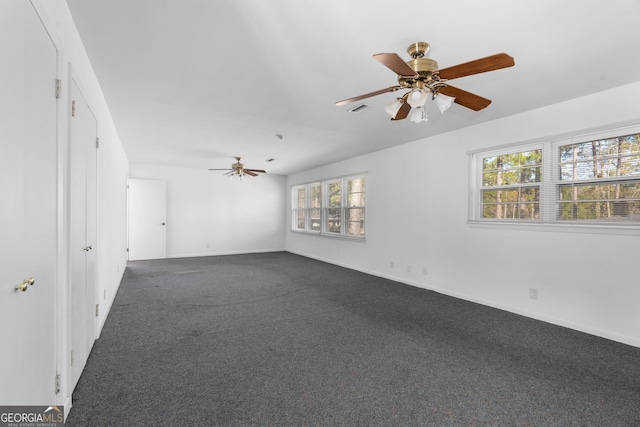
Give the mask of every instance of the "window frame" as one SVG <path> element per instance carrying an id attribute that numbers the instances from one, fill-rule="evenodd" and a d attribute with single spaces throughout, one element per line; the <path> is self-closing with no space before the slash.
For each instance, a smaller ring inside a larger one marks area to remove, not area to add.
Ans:
<path id="1" fill-rule="evenodd" d="M 366 231 L 366 180 L 364 176 L 351 176 L 344 179 L 343 186 L 347 190 L 342 192 L 343 194 L 342 221 L 344 234 L 349 237 L 356 238 L 364 238 Z M 352 190 L 349 184 L 351 181 L 360 180 L 364 181 L 362 183 L 363 188 L 358 192 Z M 362 234 L 354 234 L 350 232 L 352 223 L 359 222 L 363 230 Z M 357 210 L 362 211 L 359 220 L 354 221 L 351 213 Z M 357 199 L 361 199 L 359 205 L 352 204 L 352 196 L 356 194 L 362 195 Z"/>
<path id="2" fill-rule="evenodd" d="M 307 227 L 307 214 L 306 203 L 307 199 L 306 194 L 306 185 L 299 185 L 292 187 L 292 208 L 291 229 L 298 231 L 304 231 Z M 302 198 L 304 206 L 300 207 L 299 205 L 301 200 L 299 196 L 301 189 L 303 192 L 303 198 Z M 303 226 L 299 228 L 300 220 L 299 212 L 302 212 L 302 221 Z"/>
<path id="3" fill-rule="evenodd" d="M 314 230 L 310 211 L 317 208 L 311 206 L 312 196 L 311 198 L 312 188 L 318 186 L 322 187 L 320 182 L 306 183 L 308 184 L 297 185 L 292 187 L 292 215 L 291 230 L 299 232 L 315 233 L 319 234 L 321 232 L 322 222 L 322 215 L 320 218 L 320 226 L 318 230 Z M 298 195 L 300 190 L 304 190 L 304 207 L 299 206 L 299 199 Z M 304 214 L 303 222 L 304 226 L 302 228 L 298 227 L 299 221 L 298 211 L 302 211 Z"/>
<path id="4" fill-rule="evenodd" d="M 293 185 L 291 193 L 292 200 L 291 207 L 291 231 L 316 235 L 362 240 L 366 240 L 366 173 L 360 173 L 301 184 Z M 349 181 L 361 178 L 364 182 L 364 204 L 354 207 L 348 205 L 349 189 Z M 348 214 L 351 209 L 359 209 L 363 212 L 361 216 L 364 230 L 362 235 L 349 234 L 348 222 Z M 340 184 L 340 194 L 337 203 L 330 204 L 330 185 Z M 320 208 L 312 207 L 312 190 L 315 186 L 320 188 Z M 311 213 L 315 208 L 320 210 L 320 229 L 313 229 Z M 329 209 L 338 210 L 338 228 L 329 224 Z M 303 208 L 299 207 L 298 191 L 304 188 L 305 199 Z M 302 208 L 304 212 L 304 228 L 299 228 L 299 213 Z"/>
<path id="5" fill-rule="evenodd" d="M 578 186 L 591 184 L 600 185 L 635 182 L 640 184 L 640 175 L 569 180 L 561 178 L 561 147 L 573 144 L 604 140 L 636 134 L 640 134 L 640 124 L 634 123 L 618 126 L 593 130 L 577 135 L 565 135 L 526 142 L 506 145 L 469 152 L 469 175 L 468 224 L 475 227 L 529 229 L 533 228 L 554 230 L 618 234 L 640 234 L 640 221 L 607 219 L 560 219 L 560 192 L 562 187 L 570 184 Z M 506 219 L 482 218 L 482 193 L 488 188 L 483 186 L 483 159 L 501 154 L 513 154 L 532 150 L 542 149 L 542 176 L 540 184 L 539 206 L 539 219 Z"/>
<path id="6" fill-rule="evenodd" d="M 484 192 L 494 190 L 498 191 L 503 190 L 518 190 L 532 188 L 537 188 L 539 193 L 538 206 L 542 205 L 542 199 L 544 194 L 543 187 L 543 180 L 545 175 L 544 166 L 544 151 L 541 144 L 528 145 L 510 148 L 505 148 L 484 152 L 478 159 L 477 172 L 478 192 L 478 220 L 487 221 L 503 222 L 508 221 L 512 222 L 521 221 L 527 222 L 536 221 L 540 221 L 535 219 L 509 218 L 483 218 L 484 207 L 489 204 L 484 202 Z M 541 168 L 542 180 L 533 182 L 522 182 L 498 185 L 488 186 L 484 186 L 484 159 L 492 157 L 498 157 L 506 155 L 513 155 L 528 152 L 538 151 L 540 149 L 543 158 L 539 166 Z M 520 204 L 520 202 L 504 202 L 505 206 L 509 204 Z"/>

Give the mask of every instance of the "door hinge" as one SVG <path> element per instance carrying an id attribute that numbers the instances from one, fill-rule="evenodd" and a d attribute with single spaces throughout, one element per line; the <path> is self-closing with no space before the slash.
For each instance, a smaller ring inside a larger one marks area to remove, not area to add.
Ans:
<path id="1" fill-rule="evenodd" d="M 55 86 L 55 95 L 56 99 L 60 99 L 61 98 L 62 82 L 60 79 L 56 79 Z"/>
<path id="2" fill-rule="evenodd" d="M 96 304 L 95 309 L 95 316 L 98 317 L 99 315 L 99 304 Z"/>
<path id="3" fill-rule="evenodd" d="M 61 374 L 57 373 L 56 373 L 55 378 L 55 394 L 57 394 L 60 392 L 61 384 Z"/>
<path id="4" fill-rule="evenodd" d="M 71 112 L 71 116 L 75 118 L 76 108 L 75 100 L 72 100 Z"/>
<path id="5" fill-rule="evenodd" d="M 99 137 L 96 137 L 96 148 L 99 148 Z"/>

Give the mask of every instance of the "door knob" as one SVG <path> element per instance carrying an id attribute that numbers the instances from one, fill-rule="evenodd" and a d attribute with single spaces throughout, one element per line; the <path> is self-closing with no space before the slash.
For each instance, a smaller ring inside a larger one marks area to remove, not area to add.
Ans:
<path id="1" fill-rule="evenodd" d="M 87 252 L 91 250 L 92 250 L 92 246 L 90 245 L 86 247 L 85 246 L 84 251 L 88 251 Z"/>
<path id="2" fill-rule="evenodd" d="M 20 285 L 16 285 L 15 290 L 24 292 L 25 291 L 28 289 L 28 286 L 32 285 L 35 283 L 35 279 L 32 277 L 28 279 L 24 279 L 22 283 Z"/>

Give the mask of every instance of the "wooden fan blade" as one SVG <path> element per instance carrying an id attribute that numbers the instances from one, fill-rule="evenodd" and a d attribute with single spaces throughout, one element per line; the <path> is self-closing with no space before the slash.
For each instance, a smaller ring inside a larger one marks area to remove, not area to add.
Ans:
<path id="1" fill-rule="evenodd" d="M 245 169 L 245 171 L 250 171 L 256 173 L 266 173 L 266 171 L 265 170 L 251 169 Z"/>
<path id="2" fill-rule="evenodd" d="M 340 106 L 357 101 L 363 99 L 379 95 L 384 93 L 393 92 L 401 88 L 401 86 L 396 85 L 391 87 L 372 92 L 358 96 L 350 98 L 340 101 L 336 102 L 335 106 Z"/>
<path id="3" fill-rule="evenodd" d="M 377 60 L 391 70 L 397 74 L 401 76 L 417 76 L 416 72 L 400 57 L 394 53 L 381 53 L 373 55 L 373 58 Z"/>
<path id="4" fill-rule="evenodd" d="M 506 53 L 501 53 L 494 55 L 468 62 L 454 66 L 442 69 L 438 71 L 440 78 L 445 79 L 454 79 L 475 74 L 506 68 L 515 65 L 514 59 Z"/>
<path id="5" fill-rule="evenodd" d="M 438 91 L 443 94 L 448 96 L 455 97 L 454 102 L 458 104 L 476 111 L 486 108 L 492 101 L 490 100 L 474 94 L 452 86 L 446 86 Z"/>
<path id="6" fill-rule="evenodd" d="M 258 176 L 258 175 L 250 170 L 246 169 L 244 171 L 245 174 L 255 177 Z"/>
<path id="7" fill-rule="evenodd" d="M 409 92 L 402 97 L 402 105 L 398 111 L 395 117 L 391 118 L 392 121 L 401 120 L 406 118 L 411 109 L 410 103 L 409 105 L 407 101 L 406 101 L 409 94 Z"/>

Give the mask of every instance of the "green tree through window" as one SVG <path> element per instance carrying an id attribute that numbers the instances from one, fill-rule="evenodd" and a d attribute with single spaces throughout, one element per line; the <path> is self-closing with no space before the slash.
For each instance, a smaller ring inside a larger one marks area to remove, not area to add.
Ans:
<path id="1" fill-rule="evenodd" d="M 559 184 L 559 220 L 631 220 L 640 218 L 640 180 L 629 178 L 640 177 L 640 133 L 618 137 L 564 145 L 560 147 L 560 180 L 567 183 Z"/>
<path id="2" fill-rule="evenodd" d="M 473 165 L 470 220 L 477 221 L 544 223 L 592 223 L 597 225 L 640 226 L 640 124 L 619 129 L 535 143 L 499 150 L 473 153 Z"/>
<path id="3" fill-rule="evenodd" d="M 542 150 L 533 150 L 523 152 L 502 154 L 483 158 L 482 165 L 482 218 L 503 219 L 538 219 L 540 212 L 539 208 L 540 198 L 540 183 L 542 179 Z"/>

